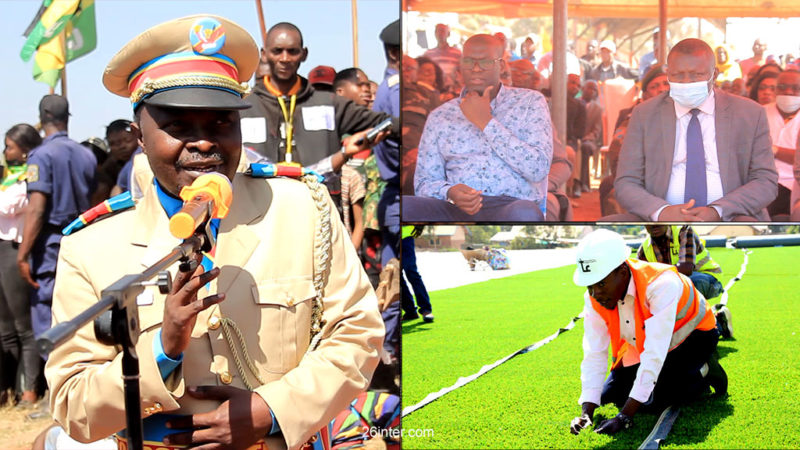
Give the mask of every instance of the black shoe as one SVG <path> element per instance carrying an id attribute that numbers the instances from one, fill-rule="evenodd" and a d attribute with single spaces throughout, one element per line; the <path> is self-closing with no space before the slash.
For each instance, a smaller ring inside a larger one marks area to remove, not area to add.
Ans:
<path id="1" fill-rule="evenodd" d="M 402 321 L 404 322 L 418 319 L 419 317 L 420 316 L 416 314 L 410 315 L 412 314 L 404 314 L 402 317 Z"/>
<path id="2" fill-rule="evenodd" d="M 427 323 L 431 323 L 434 322 L 434 317 L 432 313 L 424 313 L 423 315 L 422 313 L 423 322 Z"/>
<path id="3" fill-rule="evenodd" d="M 724 305 L 715 305 L 716 309 L 715 316 L 717 321 L 720 326 L 721 334 L 723 338 L 728 339 L 733 338 L 733 334 L 732 323 L 731 318 L 732 318 L 730 310 Z"/>
<path id="4" fill-rule="evenodd" d="M 718 354 L 716 350 L 712 355 L 707 363 L 708 368 L 708 372 L 706 375 L 706 379 L 710 386 L 714 388 L 715 395 L 720 396 L 727 393 L 728 380 L 727 375 L 718 360 Z"/>

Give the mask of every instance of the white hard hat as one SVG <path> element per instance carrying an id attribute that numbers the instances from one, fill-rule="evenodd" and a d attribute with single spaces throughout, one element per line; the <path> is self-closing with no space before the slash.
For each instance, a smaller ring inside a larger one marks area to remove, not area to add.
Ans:
<path id="1" fill-rule="evenodd" d="M 606 229 L 598 229 L 585 236 L 578 244 L 576 258 L 576 267 L 573 278 L 574 283 L 579 286 L 590 286 L 602 280 L 618 267 L 630 256 L 631 251 L 620 234 Z"/>

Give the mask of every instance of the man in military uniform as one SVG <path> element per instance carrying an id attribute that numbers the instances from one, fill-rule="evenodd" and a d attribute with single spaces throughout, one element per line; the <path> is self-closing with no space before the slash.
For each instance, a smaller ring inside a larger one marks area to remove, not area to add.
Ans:
<path id="1" fill-rule="evenodd" d="M 193 273 L 177 272 L 170 295 L 164 296 L 150 286 L 138 297 L 141 333 L 136 350 L 139 355 L 145 443 L 157 448 L 206 444 L 234 448 L 298 448 L 307 442 L 326 443 L 327 423 L 368 385 L 378 359 L 378 349 L 384 334 L 373 291 L 325 191 L 312 176 L 300 181 L 288 179 L 257 179 L 236 172 L 242 148 L 239 111 L 249 106 L 241 99 L 258 61 L 258 47 L 245 29 L 219 16 L 191 16 L 156 26 L 128 43 L 108 64 L 102 82 L 112 92 L 132 99 L 141 145 L 155 177 L 135 207 L 94 224 L 64 240 L 55 292 L 53 315 L 55 322 L 67 321 L 98 300 L 101 290 L 126 273 L 138 273 L 165 255 L 180 242 L 169 233 L 169 217 L 183 205 L 176 195 L 199 175 L 214 170 L 232 179 L 233 201 L 226 217 L 210 224 L 217 234 L 216 249 L 194 260 L 201 263 Z M 71 340 L 53 351 L 46 369 L 54 418 L 76 439 L 89 442 L 121 431 L 125 425 L 120 353 L 116 348 L 99 343 L 89 327 L 83 327 Z"/>

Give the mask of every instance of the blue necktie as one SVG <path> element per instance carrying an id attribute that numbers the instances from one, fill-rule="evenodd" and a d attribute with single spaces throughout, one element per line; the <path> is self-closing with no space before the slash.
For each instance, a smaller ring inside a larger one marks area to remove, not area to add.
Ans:
<path id="1" fill-rule="evenodd" d="M 695 200 L 695 207 L 700 206 L 706 206 L 707 200 L 706 165 L 701 128 L 698 117 L 700 110 L 692 108 L 691 112 L 692 116 L 687 127 L 687 145 L 686 150 L 687 154 L 684 198 L 684 202 L 688 202 L 691 198 Z"/>

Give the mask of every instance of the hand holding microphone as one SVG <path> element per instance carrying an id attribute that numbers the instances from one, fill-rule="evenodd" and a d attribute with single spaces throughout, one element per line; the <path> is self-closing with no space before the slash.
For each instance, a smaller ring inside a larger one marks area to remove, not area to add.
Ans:
<path id="1" fill-rule="evenodd" d="M 178 359 L 188 345 L 197 316 L 200 312 L 225 299 L 225 293 L 220 293 L 198 299 L 198 290 L 219 276 L 220 269 L 216 267 L 206 273 L 201 265 L 202 255 L 198 252 L 190 257 L 195 270 L 178 271 L 170 293 L 166 296 L 161 335 L 161 343 L 166 355 L 174 359 Z M 208 220 L 216 218 L 224 218 L 227 214 L 232 201 L 232 186 L 227 177 L 218 173 L 209 173 L 199 177 L 189 186 L 182 188 L 180 195 L 185 202 L 181 210 L 170 218 L 170 231 L 175 237 L 186 239 L 193 235 L 196 229 Z"/>
<path id="2" fill-rule="evenodd" d="M 169 227 L 171 232 L 176 238 L 185 239 L 190 237 L 200 225 L 209 219 L 226 217 L 232 200 L 232 186 L 230 181 L 226 176 L 216 172 L 212 172 L 199 177 L 189 186 L 184 187 L 181 191 L 180 196 L 184 201 L 184 205 L 179 212 L 171 217 Z"/>

